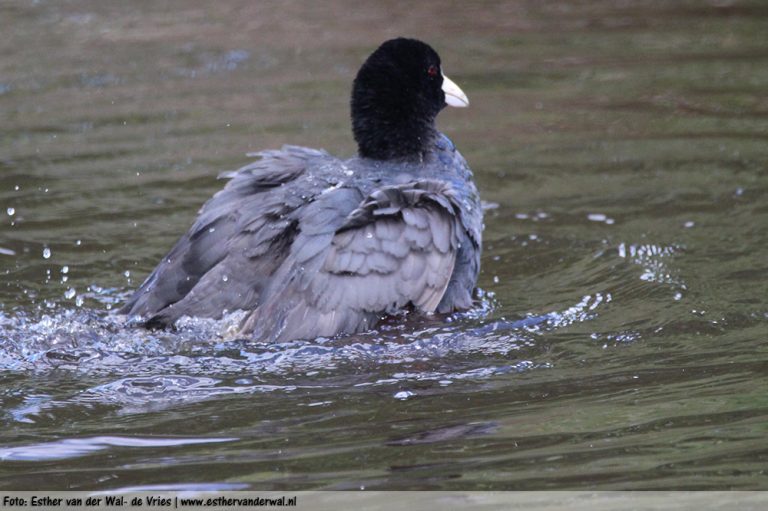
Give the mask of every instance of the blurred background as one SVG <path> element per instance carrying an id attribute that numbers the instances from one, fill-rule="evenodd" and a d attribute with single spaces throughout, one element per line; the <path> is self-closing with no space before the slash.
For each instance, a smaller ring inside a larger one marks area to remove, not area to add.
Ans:
<path id="1" fill-rule="evenodd" d="M 0 3 L 0 357 L 0 489 L 126 489 L 766 489 L 768 397 L 768 6 L 763 1 L 379 1 L 375 2 L 25 1 Z M 231 336 L 238 318 L 217 322 L 189 321 L 173 332 L 147 332 L 127 327 L 111 314 L 190 225 L 202 203 L 224 184 L 215 176 L 249 162 L 244 153 L 291 144 L 321 147 L 337 155 L 354 155 L 348 108 L 351 81 L 364 58 L 386 39 L 402 35 L 424 39 L 440 53 L 445 71 L 470 96 L 470 109 L 446 109 L 437 121 L 469 161 L 487 208 L 481 294 L 476 310 L 448 318 L 397 320 L 361 337 L 270 345 Z"/>

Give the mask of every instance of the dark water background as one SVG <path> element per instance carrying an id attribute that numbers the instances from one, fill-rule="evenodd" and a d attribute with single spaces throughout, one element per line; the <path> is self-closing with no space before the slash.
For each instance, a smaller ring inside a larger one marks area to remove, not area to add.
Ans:
<path id="1" fill-rule="evenodd" d="M 3 1 L 0 9 L 0 489 L 224 488 L 228 489 L 767 489 L 768 458 L 768 4 L 762 1 L 418 2 Z M 488 209 L 481 286 L 485 293 L 476 311 L 450 318 L 389 322 L 376 332 L 351 338 L 269 345 L 235 338 L 236 317 L 219 323 L 189 320 L 177 332 L 153 333 L 127 328 L 111 314 L 190 224 L 202 202 L 222 185 L 216 175 L 249 162 L 244 153 L 289 143 L 321 147 L 341 156 L 354 153 L 348 118 L 348 88 L 359 64 L 382 40 L 399 35 L 421 37 L 441 52 L 446 72 L 468 93 L 471 108 L 443 112 L 438 120 L 472 165 Z"/>

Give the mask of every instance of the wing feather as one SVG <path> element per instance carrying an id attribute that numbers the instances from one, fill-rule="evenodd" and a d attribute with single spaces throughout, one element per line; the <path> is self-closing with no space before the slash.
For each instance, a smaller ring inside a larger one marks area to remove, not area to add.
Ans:
<path id="1" fill-rule="evenodd" d="M 324 152 L 288 145 L 281 150 L 256 153 L 261 159 L 233 172 L 223 173 L 220 177 L 230 178 L 229 182 L 204 205 L 192 227 L 174 246 L 121 310 L 123 314 L 139 315 L 148 319 L 154 324 L 168 325 L 183 315 L 207 317 L 220 317 L 223 311 L 240 309 L 249 310 L 257 306 L 272 275 L 283 262 L 296 235 L 296 220 L 290 214 L 304 204 L 303 199 L 282 186 L 297 181 L 312 165 L 335 160 Z M 307 244 L 308 257 L 315 256 L 323 247 Z"/>
<path id="2" fill-rule="evenodd" d="M 362 199 L 340 222 L 325 251 L 321 251 L 313 258 L 304 260 L 301 270 L 289 261 L 279 270 L 282 287 L 270 289 L 268 302 L 253 312 L 244 324 L 244 330 L 276 339 L 307 338 L 353 332 L 376 321 L 381 314 L 394 312 L 410 304 L 423 312 L 435 312 L 448 285 L 455 266 L 459 233 L 462 228 L 457 212 L 459 208 L 448 184 L 437 181 L 423 180 L 380 188 Z M 293 249 L 300 253 L 304 245 L 314 242 L 300 227 Z"/>

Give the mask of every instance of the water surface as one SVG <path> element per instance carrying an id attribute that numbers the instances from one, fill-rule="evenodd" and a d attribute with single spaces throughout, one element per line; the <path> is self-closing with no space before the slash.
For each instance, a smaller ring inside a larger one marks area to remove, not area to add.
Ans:
<path id="1" fill-rule="evenodd" d="M 0 489 L 218 488 L 223 489 L 765 489 L 768 457 L 768 257 L 768 8 L 761 2 L 477 2 L 277 3 L 176 1 L 160 3 L 7 1 L 0 8 L 0 364 Z M 125 325 L 113 313 L 191 222 L 203 201 L 223 185 L 215 176 L 249 162 L 245 153 L 289 143 L 321 147 L 341 156 L 354 154 L 348 119 L 348 90 L 358 65 L 381 41 L 399 34 L 420 37 L 438 48 L 448 73 L 470 96 L 471 108 L 442 112 L 438 123 L 468 158 L 487 206 L 481 296 L 474 311 L 445 318 L 394 318 L 373 332 L 346 338 L 268 344 L 236 337 L 237 318 L 185 321 L 173 332 L 148 332 Z"/>

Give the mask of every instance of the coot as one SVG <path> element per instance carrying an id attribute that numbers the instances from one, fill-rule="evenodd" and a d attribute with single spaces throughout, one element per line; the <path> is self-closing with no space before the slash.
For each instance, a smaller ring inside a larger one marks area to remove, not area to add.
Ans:
<path id="1" fill-rule="evenodd" d="M 257 153 L 260 159 L 236 171 L 222 174 L 230 181 L 204 205 L 192 228 L 171 249 L 120 312 L 140 316 L 150 328 L 172 325 L 180 316 L 219 317 L 228 311 L 247 310 L 241 333 L 266 341 L 282 341 L 360 332 L 374 327 L 381 318 L 405 308 L 427 313 L 469 309 L 480 263 L 482 212 L 470 169 L 451 141 L 435 128 L 435 117 L 446 105 L 464 107 L 469 103 L 462 90 L 442 73 L 440 57 L 431 47 L 419 40 L 400 38 L 384 42 L 363 64 L 354 81 L 351 102 L 352 127 L 359 155 L 343 161 L 322 150 L 293 146 Z"/>

